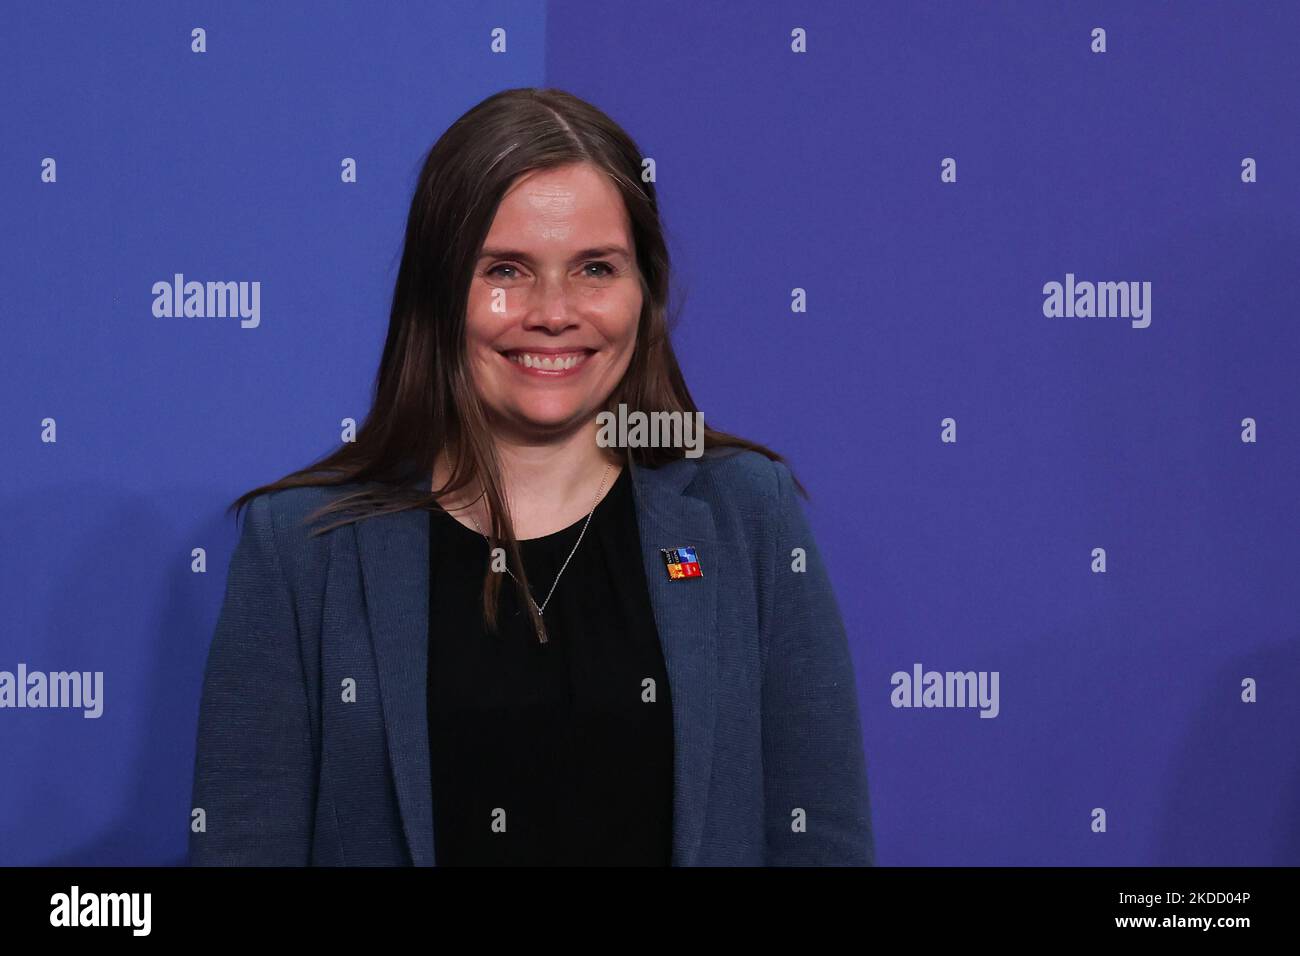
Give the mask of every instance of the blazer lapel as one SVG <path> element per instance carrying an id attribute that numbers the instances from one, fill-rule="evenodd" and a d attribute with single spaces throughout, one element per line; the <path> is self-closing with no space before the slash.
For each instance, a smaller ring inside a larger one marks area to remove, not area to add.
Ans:
<path id="1" fill-rule="evenodd" d="M 417 509 L 382 515 L 354 522 L 363 580 L 365 602 L 377 665 L 387 742 L 400 812 L 414 866 L 434 866 L 432 799 L 427 700 L 429 563 L 428 513 Z"/>
<path id="2" fill-rule="evenodd" d="M 695 460 L 684 459 L 653 469 L 630 463 L 644 571 L 668 675 L 674 730 L 672 864 L 689 866 L 696 861 L 702 836 L 712 763 L 716 706 L 717 574 L 719 553 L 709 504 L 685 493 L 698 468 Z M 432 799 L 427 714 L 429 564 L 427 512 L 409 510 L 353 522 L 366 606 L 376 658 L 389 755 L 406 839 L 414 865 L 434 866 Z M 669 580 L 659 549 L 694 545 L 699 551 L 703 577 Z"/>
<path id="3" fill-rule="evenodd" d="M 672 863 L 681 867 L 694 864 L 702 837 L 712 767 L 717 685 L 717 594 L 720 548 L 711 511 L 706 501 L 684 494 L 699 467 L 694 460 L 685 458 L 654 469 L 631 465 L 646 580 L 670 685 L 674 731 L 674 786 Z M 696 546 L 703 577 L 670 580 L 659 549 Z"/>

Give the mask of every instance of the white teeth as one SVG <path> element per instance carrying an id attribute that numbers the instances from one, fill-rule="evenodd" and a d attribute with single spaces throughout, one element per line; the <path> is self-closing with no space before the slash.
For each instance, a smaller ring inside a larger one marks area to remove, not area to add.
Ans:
<path id="1" fill-rule="evenodd" d="M 586 354 L 575 354 L 562 357 L 538 356 L 527 353 L 516 353 L 508 356 L 511 360 L 528 368 L 535 368 L 554 371 L 571 369 L 582 362 L 586 358 Z"/>

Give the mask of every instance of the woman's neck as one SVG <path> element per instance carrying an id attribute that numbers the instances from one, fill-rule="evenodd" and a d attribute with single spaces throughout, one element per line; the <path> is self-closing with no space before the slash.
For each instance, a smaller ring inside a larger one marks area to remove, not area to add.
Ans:
<path id="1" fill-rule="evenodd" d="M 497 453 L 502 471 L 502 480 L 517 539 L 541 537 L 570 526 L 585 517 L 614 484 L 623 469 L 623 457 L 596 445 L 594 433 L 583 431 L 554 444 L 519 444 L 498 440 Z M 439 499 L 442 506 L 465 526 L 474 529 L 476 520 L 485 533 L 490 529 L 490 514 L 486 497 L 479 498 L 483 486 L 473 483 L 451 498 Z M 445 483 L 451 472 L 451 462 L 440 457 L 434 466 L 433 489 Z"/>

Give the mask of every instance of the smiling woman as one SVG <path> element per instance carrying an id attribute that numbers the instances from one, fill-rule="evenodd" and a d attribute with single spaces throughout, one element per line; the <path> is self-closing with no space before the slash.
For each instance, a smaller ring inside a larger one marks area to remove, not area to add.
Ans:
<path id="1" fill-rule="evenodd" d="M 803 490 L 778 453 L 704 425 L 690 446 L 610 438 L 609 418 L 702 421 L 671 347 L 668 317 L 669 263 L 653 183 L 641 180 L 641 153 L 627 133 L 594 106 L 560 90 L 512 89 L 487 98 L 455 122 L 429 151 L 414 193 L 372 408 L 355 438 L 311 466 L 242 494 L 233 507 L 250 506 L 232 562 L 202 691 L 190 848 L 193 863 L 743 865 L 872 863 L 874 853 L 852 658 L 830 581 L 796 494 Z"/>
<path id="2" fill-rule="evenodd" d="M 532 445 L 541 430 L 564 435 L 577 429 L 589 439 L 594 419 L 627 371 L 635 348 L 644 295 L 631 248 L 634 244 L 627 213 L 618 191 L 594 164 L 580 163 L 529 172 L 515 180 L 498 206 L 468 295 L 466 335 L 472 374 L 499 442 L 510 442 L 516 449 Z M 568 523 L 561 514 L 552 520 L 559 528 Z"/>

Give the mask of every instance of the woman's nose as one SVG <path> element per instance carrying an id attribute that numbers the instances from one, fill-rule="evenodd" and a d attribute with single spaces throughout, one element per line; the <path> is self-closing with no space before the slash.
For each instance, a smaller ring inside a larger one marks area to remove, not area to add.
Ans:
<path id="1" fill-rule="evenodd" d="M 539 285 L 537 300 L 528 311 L 530 320 L 548 328 L 562 328 L 570 323 L 572 316 L 571 304 L 569 300 L 571 291 L 563 279 L 557 280 L 546 279 Z"/>

